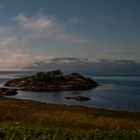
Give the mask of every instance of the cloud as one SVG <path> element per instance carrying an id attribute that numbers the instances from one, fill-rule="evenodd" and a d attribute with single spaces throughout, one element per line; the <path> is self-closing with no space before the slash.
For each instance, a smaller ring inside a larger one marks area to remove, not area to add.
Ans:
<path id="1" fill-rule="evenodd" d="M 75 71 L 84 72 L 86 75 L 88 72 L 92 73 L 90 72 L 97 74 L 101 74 L 105 75 L 107 74 L 111 75 L 116 74 L 121 74 L 122 76 L 122 73 L 127 74 L 132 74 L 139 73 L 140 69 L 140 63 L 135 62 L 137 61 L 129 60 L 120 60 L 106 59 L 102 59 L 98 61 L 92 62 L 94 61 L 84 60 L 80 58 L 76 58 L 72 57 L 74 58 L 56 58 L 52 59 L 47 63 L 46 61 L 42 61 L 34 63 L 24 67 L 24 69 L 40 70 L 47 70 L 56 69 L 60 69 L 64 71 Z"/>
<path id="2" fill-rule="evenodd" d="M 11 26 L 1 26 L 0 29 L 0 50 L 1 48 L 0 52 L 0 56 L 4 55 L 3 52 L 4 51 L 5 52 L 7 50 L 12 50 L 13 48 L 17 48 L 21 46 L 20 40 L 18 38 L 13 32 L 14 32 L 14 28 Z"/>
<path id="3" fill-rule="evenodd" d="M 17 50 L 13 50 L 13 52 L 6 50 L 5 53 L 4 57 L 1 57 L 0 60 L 0 64 L 1 68 L 5 69 L 10 68 L 15 68 L 15 69 L 20 67 L 21 65 L 25 65 L 27 62 L 27 65 L 29 61 L 29 63 L 31 62 L 30 59 L 30 55 L 24 52 L 20 49 L 15 49 Z"/>
<path id="4" fill-rule="evenodd" d="M 106 53 L 105 56 L 107 58 L 111 58 L 109 59 L 113 58 L 116 59 L 114 58 L 118 59 L 116 58 L 123 59 L 128 59 L 137 60 L 135 61 L 140 60 L 139 57 L 140 59 L 139 55 L 139 51 L 135 52 L 135 50 L 131 51 L 127 50 L 123 50 L 121 51 L 114 51 Z"/>
<path id="5" fill-rule="evenodd" d="M 20 14 L 15 18 L 14 18 L 21 26 L 22 27 L 26 29 L 29 29 L 35 31 L 43 32 L 45 30 L 53 29 L 58 26 L 52 18 L 44 15 L 40 13 L 35 16 L 31 18 L 29 18 L 24 14 Z"/>
<path id="6" fill-rule="evenodd" d="M 52 16 L 47 16 L 42 12 L 38 12 L 37 15 L 36 15 L 32 17 L 27 17 L 24 13 L 20 14 L 13 19 L 20 25 L 20 27 L 26 31 L 30 32 L 30 36 L 35 37 L 46 37 L 44 38 L 50 37 L 55 40 L 58 41 L 67 43 L 82 44 L 86 44 L 90 42 L 87 38 L 82 37 L 76 34 L 67 32 L 66 31 L 63 25 L 59 22 Z M 73 22 L 79 22 L 77 17 L 75 17 L 74 19 L 73 17 Z"/>
<path id="7" fill-rule="evenodd" d="M 73 63 L 71 62 L 77 63 L 86 62 L 89 60 L 87 58 L 83 58 L 71 57 L 60 57 L 58 58 L 54 58 L 50 59 L 50 62 L 55 63 Z"/>
<path id="8" fill-rule="evenodd" d="M 4 26 L 0 27 L 0 35 L 3 35 L 1 36 L 5 35 L 9 35 L 13 30 L 13 28 L 11 27 Z"/>
<path id="9" fill-rule="evenodd" d="M 0 47 L 14 46 L 18 46 L 19 43 L 18 42 L 17 38 L 13 37 L 0 37 Z"/>
<path id="10" fill-rule="evenodd" d="M 46 61 L 52 57 L 53 56 L 49 56 L 35 55 L 31 55 L 31 54 L 27 52 L 22 49 L 18 48 L 19 49 L 14 49 L 9 51 L 8 49 L 4 50 L 3 51 L 4 57 L 0 57 L 0 69 L 21 69 L 23 67 L 36 62 L 42 61 Z"/>

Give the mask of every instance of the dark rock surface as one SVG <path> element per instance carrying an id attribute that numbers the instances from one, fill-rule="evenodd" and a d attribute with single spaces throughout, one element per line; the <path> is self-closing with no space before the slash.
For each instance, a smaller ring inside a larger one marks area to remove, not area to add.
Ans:
<path id="1" fill-rule="evenodd" d="M 90 98 L 81 96 L 75 96 L 73 97 L 64 97 L 64 99 L 74 99 L 80 101 L 85 101 L 90 100 Z"/>
<path id="2" fill-rule="evenodd" d="M 15 89 L 11 89 L 2 87 L 1 89 L 0 87 L 0 95 L 4 95 L 8 96 L 9 95 L 13 95 L 17 94 L 17 90 Z"/>

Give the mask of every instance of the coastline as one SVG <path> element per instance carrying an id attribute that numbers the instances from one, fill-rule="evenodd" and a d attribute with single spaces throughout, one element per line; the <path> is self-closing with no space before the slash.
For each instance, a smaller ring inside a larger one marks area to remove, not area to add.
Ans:
<path id="1" fill-rule="evenodd" d="M 18 99 L 13 99 L 0 96 L 0 134 L 3 134 L 3 138 L 10 140 L 12 135 L 12 140 L 17 139 L 41 139 L 39 140 L 48 139 L 56 139 L 54 140 L 67 139 L 87 140 L 96 139 L 100 140 L 103 139 L 109 139 L 111 140 L 116 139 L 120 140 L 127 139 L 131 140 L 140 139 L 140 112 L 117 111 L 98 108 L 77 106 L 71 105 L 58 105 L 43 103 L 35 101 Z"/>
<path id="2" fill-rule="evenodd" d="M 12 98 L 13 95 L 0 95 L 0 99 L 1 97 L 4 98 L 13 100 L 17 100 L 21 101 L 19 100 L 23 101 L 36 102 L 40 104 L 43 104 L 55 106 L 61 106 L 72 107 L 70 106 L 74 107 L 85 108 L 93 109 L 106 110 L 116 112 L 123 112 L 136 113 L 140 113 L 140 111 L 132 110 L 124 109 L 110 108 L 112 107 L 108 108 L 110 107 L 103 107 L 86 105 L 80 104 L 82 105 L 76 104 L 64 104 L 50 103 L 50 102 L 48 103 L 44 101 L 43 103 L 43 101 L 28 99 L 16 98 Z M 77 102 L 81 103 L 85 103 L 86 101 L 87 100 L 82 101 L 78 100 Z M 79 97 L 79 96 L 72 96 L 73 97 L 70 97 L 71 98 L 74 98 Z M 64 99 L 69 97 L 70 96 L 66 96 L 65 95 Z M 81 96 L 80 97 L 86 98 L 85 96 Z M 74 100 L 76 99 L 72 99 Z"/>
<path id="3" fill-rule="evenodd" d="M 44 118 L 47 117 L 49 121 L 51 118 L 50 125 L 58 126 L 55 124 L 59 123 L 60 126 L 63 125 L 62 121 L 65 121 L 67 125 L 66 124 L 66 128 L 73 127 L 73 128 L 84 129 L 95 129 L 95 128 L 107 130 L 113 130 L 118 128 L 119 127 L 121 129 L 125 129 L 140 130 L 140 112 L 132 112 L 124 111 L 112 110 L 100 108 L 86 107 L 82 106 L 66 105 L 58 105 L 43 103 L 35 101 L 18 99 L 13 99 L 5 97 L 0 97 L 0 109 L 1 107 L 0 114 L 0 118 L 6 121 L 9 121 L 9 119 L 13 121 L 18 121 L 24 124 L 28 124 L 32 125 L 36 122 L 37 124 L 42 122 L 43 121 L 44 122 L 44 126 L 46 125 L 43 119 L 40 118 L 43 113 Z M 76 125 L 73 120 L 73 123 L 71 119 L 72 118 L 77 121 L 78 121 Z M 26 113 L 28 112 L 29 117 L 26 118 L 27 114 Z M 36 116 L 36 112 L 38 115 L 40 116 Z M 83 126 L 83 123 L 84 119 L 85 121 Z M 54 116 L 54 121 L 52 120 L 53 118 Z M 48 125 L 48 121 L 47 120 L 47 125 Z M 38 120 L 39 118 L 42 120 Z M 31 121 L 35 121 L 34 123 Z M 85 125 L 87 126 L 89 127 L 85 127 Z M 10 114 L 7 116 L 5 115 Z M 10 117 L 13 116 L 12 118 Z M 96 122 L 95 124 L 93 123 Z M 129 127 L 131 128 L 126 128 Z"/>
<path id="4" fill-rule="evenodd" d="M 53 94 L 49 94 L 50 92 L 47 94 L 35 92 L 35 95 L 30 92 L 26 92 L 30 94 L 26 95 L 25 91 L 21 92 L 19 91 L 20 94 L 15 95 L 14 99 L 15 98 L 31 99 L 45 102 L 63 104 L 70 104 L 81 105 L 97 107 L 121 110 L 126 110 L 135 112 L 139 112 L 140 110 L 139 101 L 139 97 L 140 77 L 124 77 L 112 76 L 107 77 L 97 76 L 96 78 L 96 74 L 86 75 L 85 73 L 85 76 L 87 76 L 102 84 L 104 86 L 99 86 L 96 88 L 92 90 L 88 90 L 76 91 L 75 93 L 71 91 L 69 91 L 63 92 L 65 91 L 59 92 L 60 96 L 58 97 L 56 93 L 52 91 Z M 67 101 L 62 98 L 68 96 L 82 96 L 86 97 L 91 98 L 91 100 L 83 103 L 84 102 L 79 102 L 71 101 L 67 100 Z M 2 81 L 3 84 L 12 79 L 10 79 L 9 77 L 9 79 Z M 130 83 L 130 79 L 131 80 L 133 81 L 131 85 Z M 24 74 L 26 76 L 30 74 Z M 35 71 L 34 75 L 36 73 Z M 56 97 L 57 97 L 59 98 L 55 98 Z"/>
<path id="5" fill-rule="evenodd" d="M 57 140 L 57 138 L 64 139 L 66 138 L 73 139 L 73 138 L 81 140 L 89 139 L 101 139 L 101 137 L 107 139 L 130 139 L 128 140 L 135 139 L 140 139 L 140 112 L 136 111 L 131 111 L 115 109 L 110 109 L 98 107 L 88 106 L 84 106 L 80 103 L 79 105 L 55 104 L 49 103 L 44 103 L 40 101 L 21 99 L 16 99 L 9 96 L 4 96 L 0 95 L 0 133 L 4 133 L 6 138 L 10 134 L 16 138 L 18 132 L 18 139 L 23 139 L 23 137 L 28 139 L 28 137 L 36 139 L 42 139 L 39 137 L 43 137 L 47 139 L 53 139 Z M 78 97 L 83 97 L 78 95 L 74 97 L 68 96 L 63 96 L 66 98 L 73 98 Z M 11 95 L 11 90 L 10 93 Z"/>

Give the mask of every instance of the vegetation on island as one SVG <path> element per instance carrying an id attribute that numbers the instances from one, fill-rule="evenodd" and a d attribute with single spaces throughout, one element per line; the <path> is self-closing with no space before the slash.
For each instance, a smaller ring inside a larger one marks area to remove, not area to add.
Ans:
<path id="1" fill-rule="evenodd" d="M 86 90 L 91 89 L 98 86 L 98 83 L 89 78 L 87 78 L 77 73 L 72 73 L 67 75 L 63 75 L 63 73 L 59 70 L 55 70 L 53 71 L 43 72 L 39 72 L 35 75 L 27 77 L 19 78 L 14 79 L 9 81 L 5 84 L 5 86 L 12 87 L 19 87 L 23 90 L 32 91 L 51 91 L 68 90 Z"/>
<path id="2" fill-rule="evenodd" d="M 76 106 L 58 105 L 54 105 L 36 102 L 24 100 L 19 100 L 0 97 L 0 139 L 3 140 L 62 140 L 140 140 L 140 113 L 135 112 L 119 111 L 107 110 L 103 109 L 91 108 Z"/>

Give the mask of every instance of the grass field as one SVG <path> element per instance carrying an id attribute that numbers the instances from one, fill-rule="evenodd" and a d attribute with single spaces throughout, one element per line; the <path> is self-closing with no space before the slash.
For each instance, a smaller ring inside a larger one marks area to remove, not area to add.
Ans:
<path id="1" fill-rule="evenodd" d="M 20 127 L 16 127 L 14 128 L 6 128 L 0 129 L 0 139 L 13 140 L 138 140 L 140 139 L 140 135 L 136 132 L 132 132 L 128 131 L 129 132 L 123 131 L 115 131 L 105 132 L 97 130 L 91 131 L 81 131 L 83 130 L 77 131 L 67 129 L 63 129 L 45 128 L 28 128 Z"/>
<path id="2" fill-rule="evenodd" d="M 131 140 L 135 140 L 140 139 L 140 113 L 136 113 L 121 111 L 106 110 L 104 109 L 90 108 L 77 106 L 55 105 L 45 104 L 37 102 L 23 100 L 19 100 L 11 99 L 0 97 L 0 140 L 7 139 L 7 140 L 18 139 L 42 139 L 55 140 L 59 139 L 64 140 L 82 140 L 107 139 L 105 140 L 111 139 L 118 140 L 122 139 Z"/>

